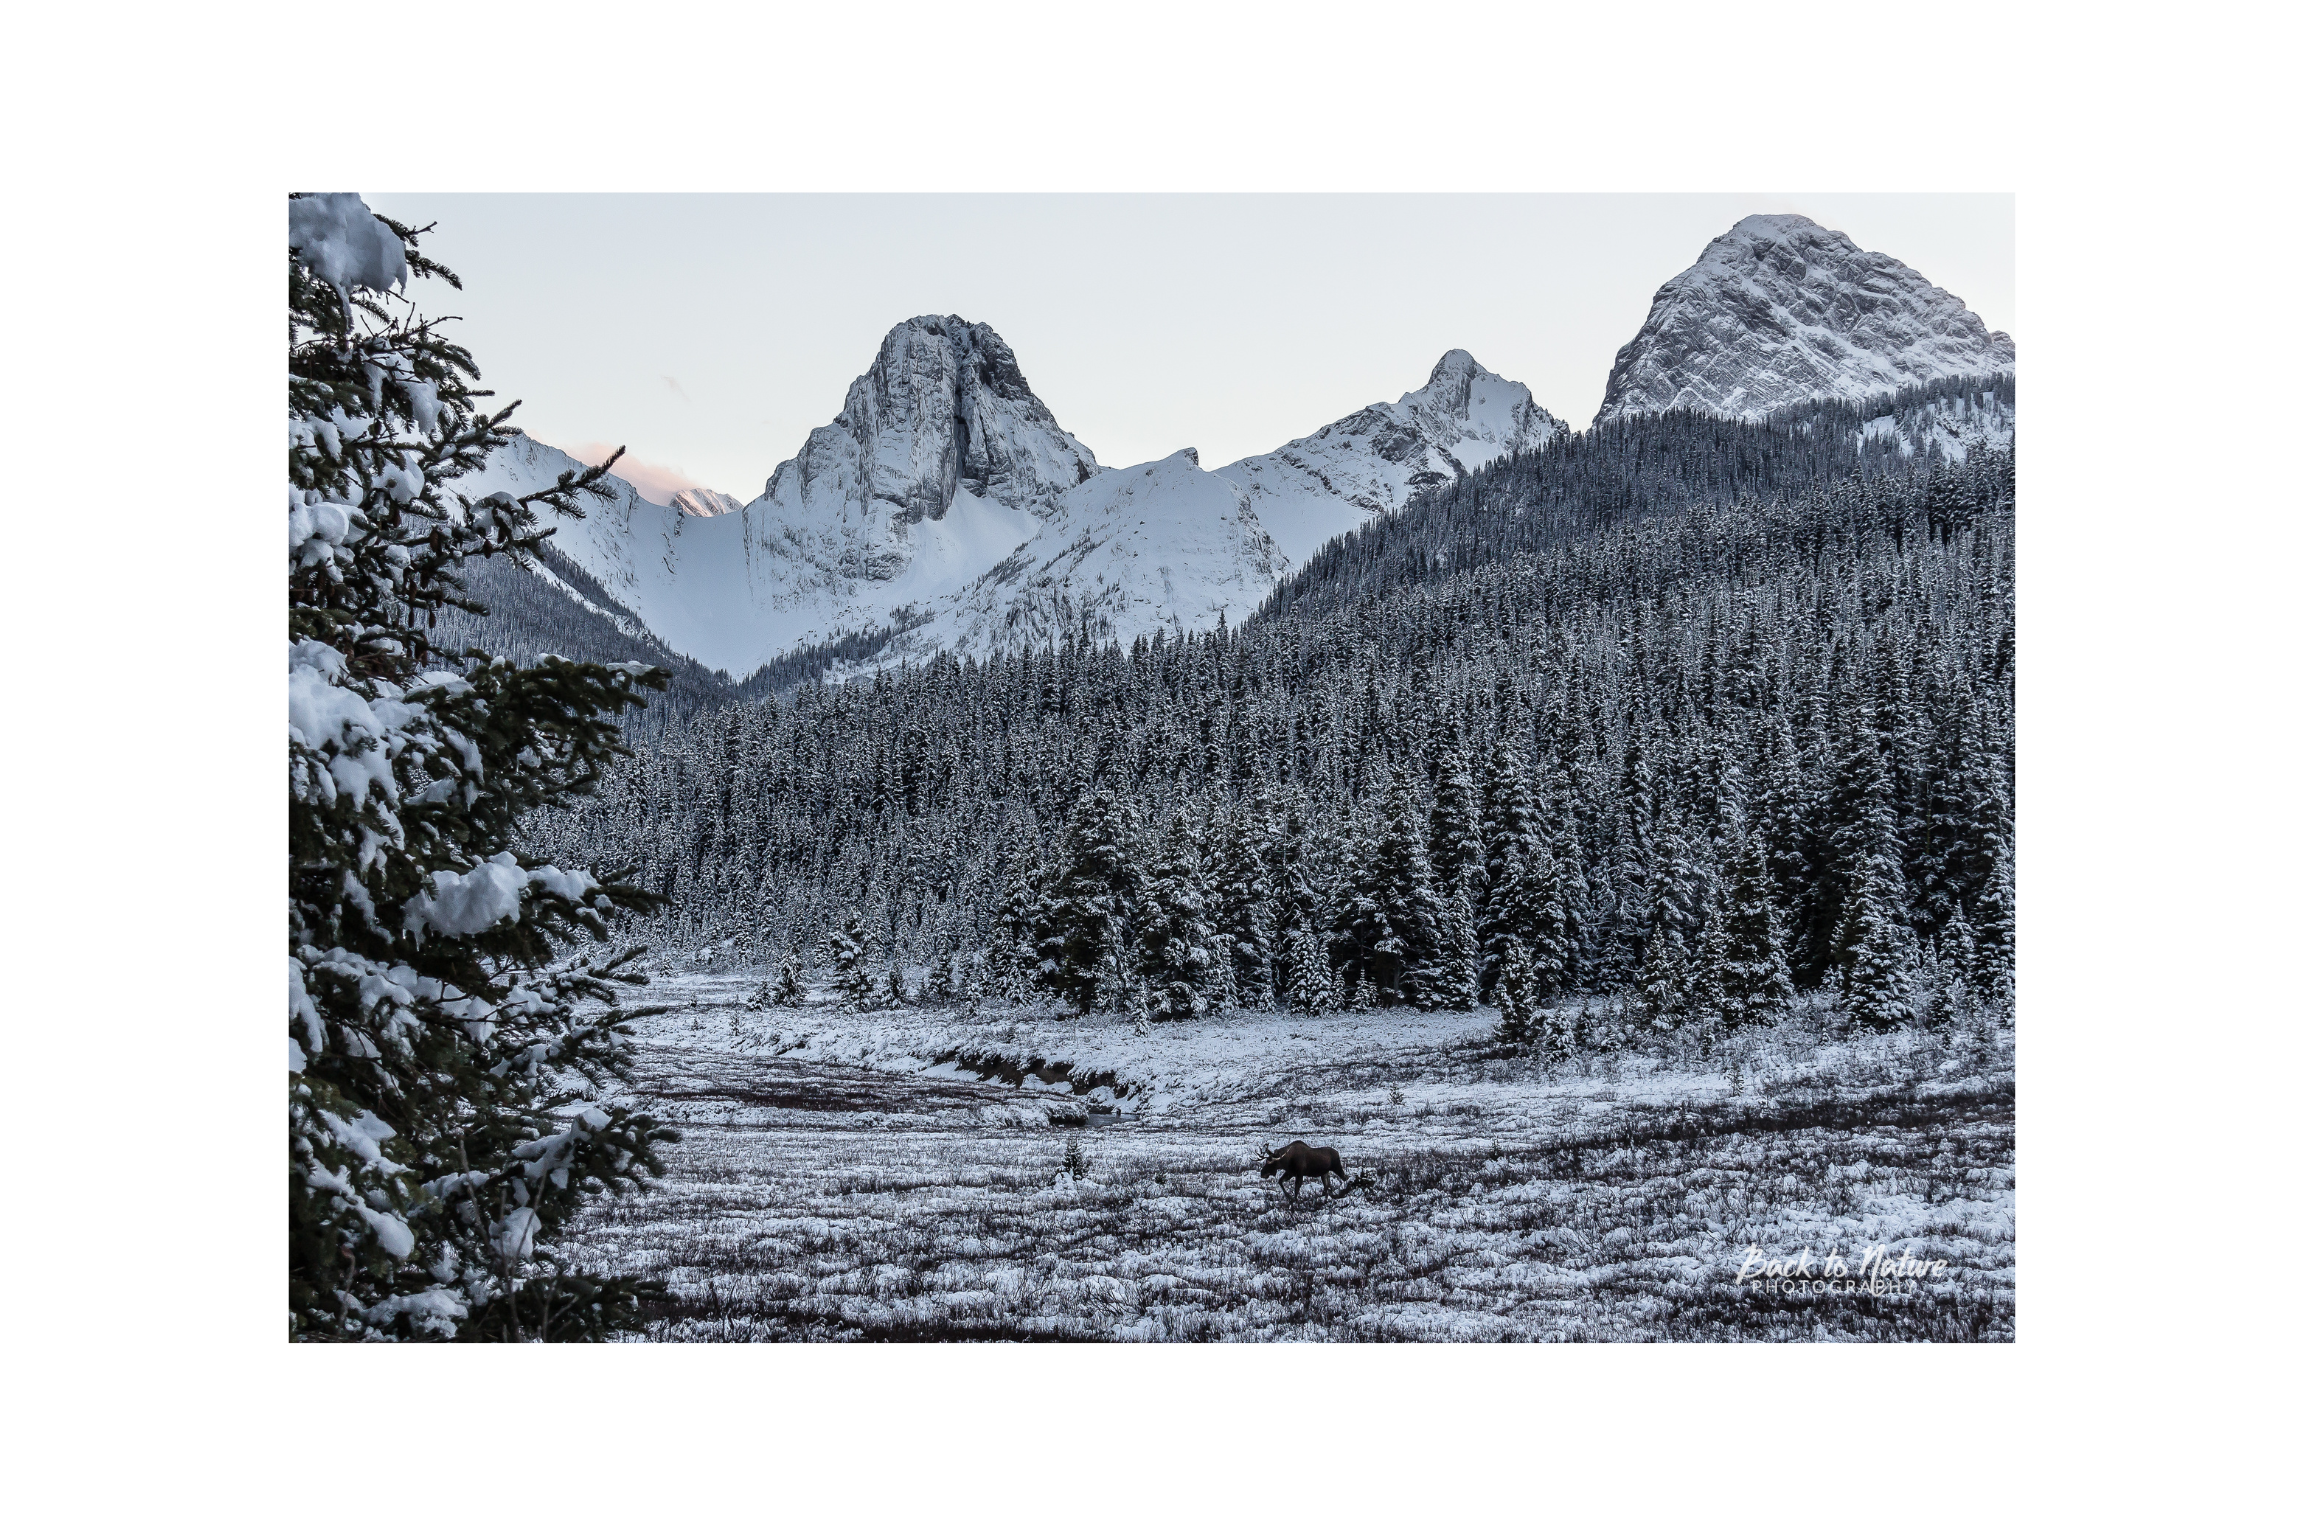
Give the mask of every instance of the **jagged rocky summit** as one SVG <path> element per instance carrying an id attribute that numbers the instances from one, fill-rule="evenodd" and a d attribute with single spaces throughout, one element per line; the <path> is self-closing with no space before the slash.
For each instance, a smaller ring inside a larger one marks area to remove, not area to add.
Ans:
<path id="1" fill-rule="evenodd" d="M 1862 400 L 1942 378 L 2013 371 L 2015 347 L 2006 333 L 1990 331 L 1963 303 L 1889 255 L 1861 250 L 1845 235 L 1796 215 L 1759 215 L 1744 219 L 1708 245 L 1696 263 L 1659 288 L 1643 327 L 1617 355 L 1595 426 L 1633 415 L 1689 408 L 1755 420 L 1788 406 L 1819 398 Z"/>

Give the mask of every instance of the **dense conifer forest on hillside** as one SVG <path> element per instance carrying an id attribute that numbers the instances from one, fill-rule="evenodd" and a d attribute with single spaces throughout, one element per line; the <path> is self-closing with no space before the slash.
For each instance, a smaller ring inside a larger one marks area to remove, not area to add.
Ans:
<path id="1" fill-rule="evenodd" d="M 599 795 L 538 814 L 534 832 L 547 854 L 629 876 L 669 899 L 633 933 L 681 952 L 832 967 L 860 1005 L 902 994 L 1051 993 L 1081 1007 L 1185 1018 L 1231 1007 L 1502 1006 L 1507 1024 L 1564 992 L 1627 995 L 1633 1017 L 1733 1025 L 1778 1011 L 1793 988 L 1836 987 L 1857 1022 L 1890 1029 L 1941 996 L 1998 997 L 2012 968 L 2013 457 L 2009 451 L 1898 452 L 1895 431 L 2010 403 L 2004 380 L 1958 381 L 1871 406 L 1811 407 L 1757 427 L 1680 414 L 1580 434 L 1458 480 L 1322 550 L 1240 629 L 928 665 L 728 701 L 654 706 L 638 752 L 607 773 Z"/>

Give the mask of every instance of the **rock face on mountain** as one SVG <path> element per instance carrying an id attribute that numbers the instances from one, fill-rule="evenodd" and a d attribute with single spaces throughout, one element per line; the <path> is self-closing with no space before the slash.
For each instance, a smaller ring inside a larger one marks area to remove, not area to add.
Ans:
<path id="1" fill-rule="evenodd" d="M 886 547 L 862 558 L 866 567 L 903 559 L 901 529 L 943 517 L 959 492 L 1012 508 L 1041 508 L 1097 471 L 1093 453 L 1062 428 L 1031 390 L 1010 349 L 991 327 L 952 316 L 922 316 L 891 329 L 870 369 L 853 383 L 834 422 L 811 433 L 798 456 L 778 466 L 752 510 L 773 506 L 781 516 L 816 524 L 852 517 L 873 521 L 887 534 Z"/>
<path id="2" fill-rule="evenodd" d="M 555 534 L 554 546 L 605 588 L 673 649 L 739 677 L 792 647 L 877 628 L 891 616 L 981 574 L 1039 531 L 1039 516 L 1098 469 L 1094 456 L 1034 397 L 1007 344 L 990 328 L 947 315 L 906 320 L 887 334 L 870 368 L 851 385 L 840 413 L 772 473 L 762 495 L 741 506 L 715 491 L 686 491 L 664 508 L 615 480 L 611 503 Z M 496 457 L 467 493 L 530 489 L 579 464 L 558 450 L 524 437 Z"/>
<path id="3" fill-rule="evenodd" d="M 1537 447 L 1565 429 L 1565 424 L 1535 403 L 1527 387 L 1485 370 L 1464 350 L 1450 350 L 1435 366 L 1426 385 L 1389 404 L 1379 402 L 1270 452 L 1239 460 L 1213 472 L 1242 487 L 1263 526 L 1289 558 L 1300 560 L 1328 540 L 1381 513 L 1396 509 L 1410 496 L 1513 451 Z"/>
<path id="4" fill-rule="evenodd" d="M 1691 408 L 1751 419 L 1816 397 L 1863 399 L 1939 378 L 2013 371 L 2014 346 L 2007 334 L 1992 331 L 1958 299 L 1888 255 L 1861 250 L 1848 237 L 1793 214 L 1746 217 L 1708 246 L 1694 265 L 1662 285 L 1639 332 L 1617 355 L 1595 426 L 1624 416 Z"/>
<path id="5" fill-rule="evenodd" d="M 872 665 L 925 657 L 939 650 L 976 655 L 1043 647 L 1070 637 L 1125 644 L 1160 629 L 1172 635 L 1213 629 L 1220 619 L 1236 624 L 1252 613 L 1289 565 L 1236 482 L 1200 468 L 1196 450 L 1186 449 L 1158 461 L 1100 473 L 1059 498 L 1036 534 L 980 577 L 909 616 L 920 621 Z"/>

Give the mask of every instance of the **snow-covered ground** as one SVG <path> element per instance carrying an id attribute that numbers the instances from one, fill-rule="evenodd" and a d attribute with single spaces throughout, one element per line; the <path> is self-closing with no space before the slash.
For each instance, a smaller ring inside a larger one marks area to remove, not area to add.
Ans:
<path id="1" fill-rule="evenodd" d="M 1676 1044 L 1623 1049 L 1549 1069 L 1490 1045 L 1494 1015 L 1379 1014 L 1314 1020 L 1256 1016 L 1149 1027 L 993 1007 L 974 1020 L 930 1008 L 848 1015 L 827 1006 L 748 1010 L 756 976 L 677 976 L 646 989 L 673 1012 L 645 1022 L 635 1094 L 685 1136 L 653 1189 L 595 1206 L 575 1243 L 584 1260 L 668 1283 L 649 1335 L 666 1339 L 2004 1339 L 2014 1336 L 2012 1036 L 1996 1029 L 1844 1040 L 1822 1012 L 1703 1060 Z M 1256 1173 L 1259 1149 L 1295 1138 L 1340 1149 L 1353 1182 L 1344 1194 L 1293 1199 Z M 1868 1251 L 1931 1270 L 1867 1285 Z M 1809 1275 L 1768 1281 L 1753 1261 L 1798 1265 L 1805 1250 Z M 1833 1255 L 1851 1272 L 1824 1287 Z"/>

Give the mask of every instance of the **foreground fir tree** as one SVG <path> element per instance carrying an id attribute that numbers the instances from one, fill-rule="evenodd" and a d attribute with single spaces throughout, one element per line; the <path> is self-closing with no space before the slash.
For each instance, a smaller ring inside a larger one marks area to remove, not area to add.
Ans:
<path id="1" fill-rule="evenodd" d="M 637 665 L 597 666 L 547 656 L 531 668 L 475 651 L 435 651 L 432 629 L 442 609 L 475 609 L 459 575 L 466 562 L 532 553 L 559 519 L 574 517 L 606 466 L 521 499 L 495 495 L 469 504 L 451 488 L 508 439 L 505 416 L 481 411 L 473 361 L 405 302 L 411 276 L 454 277 L 419 254 L 415 233 L 373 216 L 355 195 L 289 201 L 289 1331 L 293 1338 L 597 1339 L 635 1324 L 642 1287 L 572 1266 L 556 1240 L 583 1200 L 661 1170 L 656 1147 L 673 1133 L 595 1095 L 626 1069 L 634 1010 L 617 1008 L 610 983 L 638 983 L 632 948 L 595 963 L 567 957 L 570 945 L 606 940 L 608 916 L 647 902 L 616 879 L 531 861 L 515 844 L 522 817 L 586 794 L 621 747 L 616 720 L 664 675 Z"/>

